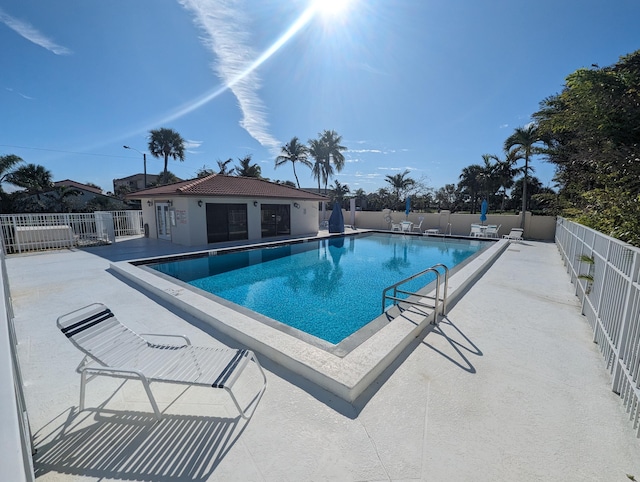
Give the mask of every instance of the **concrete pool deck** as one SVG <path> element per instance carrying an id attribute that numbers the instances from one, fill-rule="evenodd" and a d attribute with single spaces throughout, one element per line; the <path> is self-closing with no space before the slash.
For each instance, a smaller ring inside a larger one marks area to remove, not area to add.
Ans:
<path id="1" fill-rule="evenodd" d="M 106 247 L 12 256 L 7 261 L 27 404 L 36 446 L 35 466 L 39 481 L 148 480 L 274 481 L 329 480 L 349 481 L 408 480 L 458 481 L 533 480 L 574 481 L 629 480 L 626 473 L 640 479 L 640 444 L 617 395 L 610 391 L 609 377 L 562 262 L 554 243 L 527 242 L 511 245 L 450 311 L 439 327 L 411 344 L 354 407 L 272 362 L 262 359 L 269 385 L 251 420 L 240 420 L 231 401 L 222 391 L 153 386 L 165 418 L 155 424 L 148 401 L 138 383 L 99 378 L 87 386 L 87 407 L 103 406 L 100 411 L 88 409 L 78 414 L 79 376 L 74 371 L 82 356 L 55 328 L 56 317 L 85 304 L 101 301 L 111 307 L 125 324 L 140 332 L 188 334 L 194 344 L 213 346 L 234 343 L 186 314 L 133 287 L 109 269 L 112 262 L 180 252 L 185 249 L 154 240 L 134 239 Z M 249 395 L 258 388 L 249 374 L 240 390 Z"/>

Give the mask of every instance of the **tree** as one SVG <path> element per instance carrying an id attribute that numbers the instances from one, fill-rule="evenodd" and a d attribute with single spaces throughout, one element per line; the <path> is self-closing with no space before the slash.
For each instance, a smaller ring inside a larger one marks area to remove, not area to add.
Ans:
<path id="1" fill-rule="evenodd" d="M 351 191 L 347 185 L 342 185 L 338 180 L 334 180 L 334 185 L 331 189 L 329 193 L 331 203 L 338 202 L 341 206 L 347 194 Z"/>
<path id="2" fill-rule="evenodd" d="M 326 182 L 326 172 L 324 168 L 324 160 L 326 157 L 324 144 L 322 143 L 320 139 L 312 139 L 308 141 L 309 145 L 308 152 L 314 160 L 312 171 L 313 178 L 317 180 L 318 184 L 318 193 L 321 189 L 321 181 Z"/>
<path id="3" fill-rule="evenodd" d="M 298 189 L 300 186 L 299 180 L 296 171 L 296 162 L 307 167 L 312 168 L 313 164 L 308 158 L 308 147 L 300 143 L 298 137 L 293 137 L 290 141 L 281 148 L 281 154 L 275 159 L 275 169 L 289 162 L 291 162 Z"/>
<path id="4" fill-rule="evenodd" d="M 400 202 L 402 198 L 406 197 L 409 191 L 417 182 L 411 177 L 407 177 L 410 173 L 409 169 L 399 174 L 385 176 L 385 181 L 390 185 L 395 197 L 395 209 L 400 209 Z"/>
<path id="5" fill-rule="evenodd" d="M 218 167 L 218 174 L 223 175 L 228 175 L 230 176 L 234 174 L 235 168 L 230 168 L 229 170 L 229 164 L 233 162 L 233 158 L 229 158 L 225 161 L 221 161 L 219 160 L 217 161 Z"/>
<path id="6" fill-rule="evenodd" d="M 483 178 L 483 166 L 477 164 L 473 164 L 462 169 L 462 171 L 459 177 L 458 189 L 462 194 L 466 194 L 468 196 L 470 203 L 470 210 L 471 214 L 475 214 L 478 203 L 479 194 L 481 189 Z"/>
<path id="7" fill-rule="evenodd" d="M 196 173 L 196 178 L 201 178 L 206 177 L 210 175 L 215 174 L 215 172 L 213 169 L 209 168 L 205 165 L 203 165 Z"/>
<path id="8" fill-rule="evenodd" d="M 527 210 L 527 191 L 528 177 L 530 168 L 529 163 L 531 156 L 540 152 L 535 146 L 541 139 L 540 135 L 535 124 L 532 123 L 525 127 L 519 127 L 505 140 L 504 147 L 505 151 L 509 151 L 514 147 L 516 147 L 525 160 L 523 175 L 523 185 L 522 208 L 520 227 L 524 229 L 525 218 L 525 214 Z"/>
<path id="9" fill-rule="evenodd" d="M 51 172 L 42 166 L 31 163 L 17 168 L 6 176 L 6 181 L 24 189 L 28 195 L 35 195 L 38 201 L 40 201 L 40 194 L 45 191 L 50 189 L 53 185 Z"/>
<path id="10" fill-rule="evenodd" d="M 521 170 L 516 167 L 516 163 L 523 158 L 523 157 L 519 149 L 515 148 L 505 152 L 505 158 L 501 160 L 498 156 L 491 156 L 496 160 L 496 164 L 494 168 L 494 172 L 499 185 L 499 189 L 501 197 L 501 212 L 503 212 L 505 208 L 506 191 L 512 187 L 514 178 Z"/>
<path id="11" fill-rule="evenodd" d="M 575 216 L 577 221 L 627 242 L 640 245 L 640 224 L 638 216 L 640 197 L 640 106 L 640 50 L 622 57 L 614 66 L 579 69 L 568 76 L 561 93 L 547 98 L 541 103 L 540 110 L 533 115 L 546 148 L 544 152 L 548 161 L 556 166 L 555 180 L 559 184 L 558 204 L 564 208 L 564 215 Z"/>
<path id="12" fill-rule="evenodd" d="M 148 145 L 148 149 L 153 157 L 158 158 L 162 157 L 164 160 L 163 183 L 168 184 L 168 161 L 169 157 L 182 162 L 185 158 L 185 142 L 178 132 L 171 129 L 163 128 L 150 131 L 150 137 Z"/>
<path id="13" fill-rule="evenodd" d="M 313 177 L 318 180 L 318 189 L 320 192 L 320 181 L 323 180 L 326 195 L 328 180 L 333 176 L 334 172 L 339 172 L 344 168 L 345 158 L 342 152 L 348 149 L 341 144 L 343 138 L 333 130 L 326 130 L 319 134 L 319 138 L 314 140 L 309 140 L 309 154 L 314 158 L 315 162 L 312 168 Z"/>
<path id="14" fill-rule="evenodd" d="M 76 197 L 81 195 L 81 191 L 71 186 L 66 186 L 60 185 L 55 187 L 51 193 L 51 199 L 53 207 L 54 212 L 72 212 L 72 207 L 69 201 L 69 197 Z"/>
<path id="15" fill-rule="evenodd" d="M 22 158 L 18 156 L 13 154 L 6 155 L 0 156 L 0 193 L 2 189 L 1 183 L 5 181 L 15 167 L 17 165 L 23 162 Z"/>
<path id="16" fill-rule="evenodd" d="M 437 190 L 435 196 L 435 200 L 438 205 L 439 209 L 444 209 L 449 210 L 453 212 L 457 211 L 460 204 L 461 194 L 459 187 L 458 188 L 453 184 L 446 184 L 445 186 Z"/>
<path id="17" fill-rule="evenodd" d="M 252 157 L 250 153 L 243 158 L 238 158 L 239 166 L 236 166 L 235 169 L 237 176 L 246 177 L 261 178 L 261 169 L 259 165 L 255 164 L 251 164 Z"/>

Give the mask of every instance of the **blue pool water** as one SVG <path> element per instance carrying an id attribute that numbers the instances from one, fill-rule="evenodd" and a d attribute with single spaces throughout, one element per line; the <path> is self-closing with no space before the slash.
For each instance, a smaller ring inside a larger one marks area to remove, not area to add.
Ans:
<path id="1" fill-rule="evenodd" d="M 153 264 L 148 266 L 208 292 L 334 344 L 338 343 L 364 326 L 382 313 L 382 290 L 390 285 L 439 263 L 443 263 L 450 269 L 486 247 L 489 243 L 478 241 L 367 233 L 359 236 L 347 236 L 259 249 Z M 417 291 L 436 277 L 429 274 L 402 286 L 404 290 Z"/>

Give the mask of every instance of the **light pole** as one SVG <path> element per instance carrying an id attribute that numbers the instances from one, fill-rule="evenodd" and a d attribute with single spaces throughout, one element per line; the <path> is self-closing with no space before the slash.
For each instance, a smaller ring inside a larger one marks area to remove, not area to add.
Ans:
<path id="1" fill-rule="evenodd" d="M 146 153 L 144 153 L 136 149 L 126 145 L 124 145 L 123 148 L 133 150 L 143 155 L 144 167 L 144 187 L 146 190 L 147 186 L 147 180 L 146 161 Z"/>

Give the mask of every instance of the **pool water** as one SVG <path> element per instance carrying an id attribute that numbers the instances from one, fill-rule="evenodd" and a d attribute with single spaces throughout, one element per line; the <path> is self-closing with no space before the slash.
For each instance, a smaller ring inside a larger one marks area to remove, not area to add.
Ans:
<path id="1" fill-rule="evenodd" d="M 337 344 L 382 314 L 382 291 L 390 285 L 439 263 L 443 263 L 450 269 L 492 243 L 483 241 L 373 233 L 354 236 L 336 237 L 269 248 L 253 249 L 225 254 L 153 264 L 147 266 L 196 287 L 333 344 Z M 403 285 L 404 290 L 417 291 L 435 279 L 435 275 L 429 274 Z"/>

